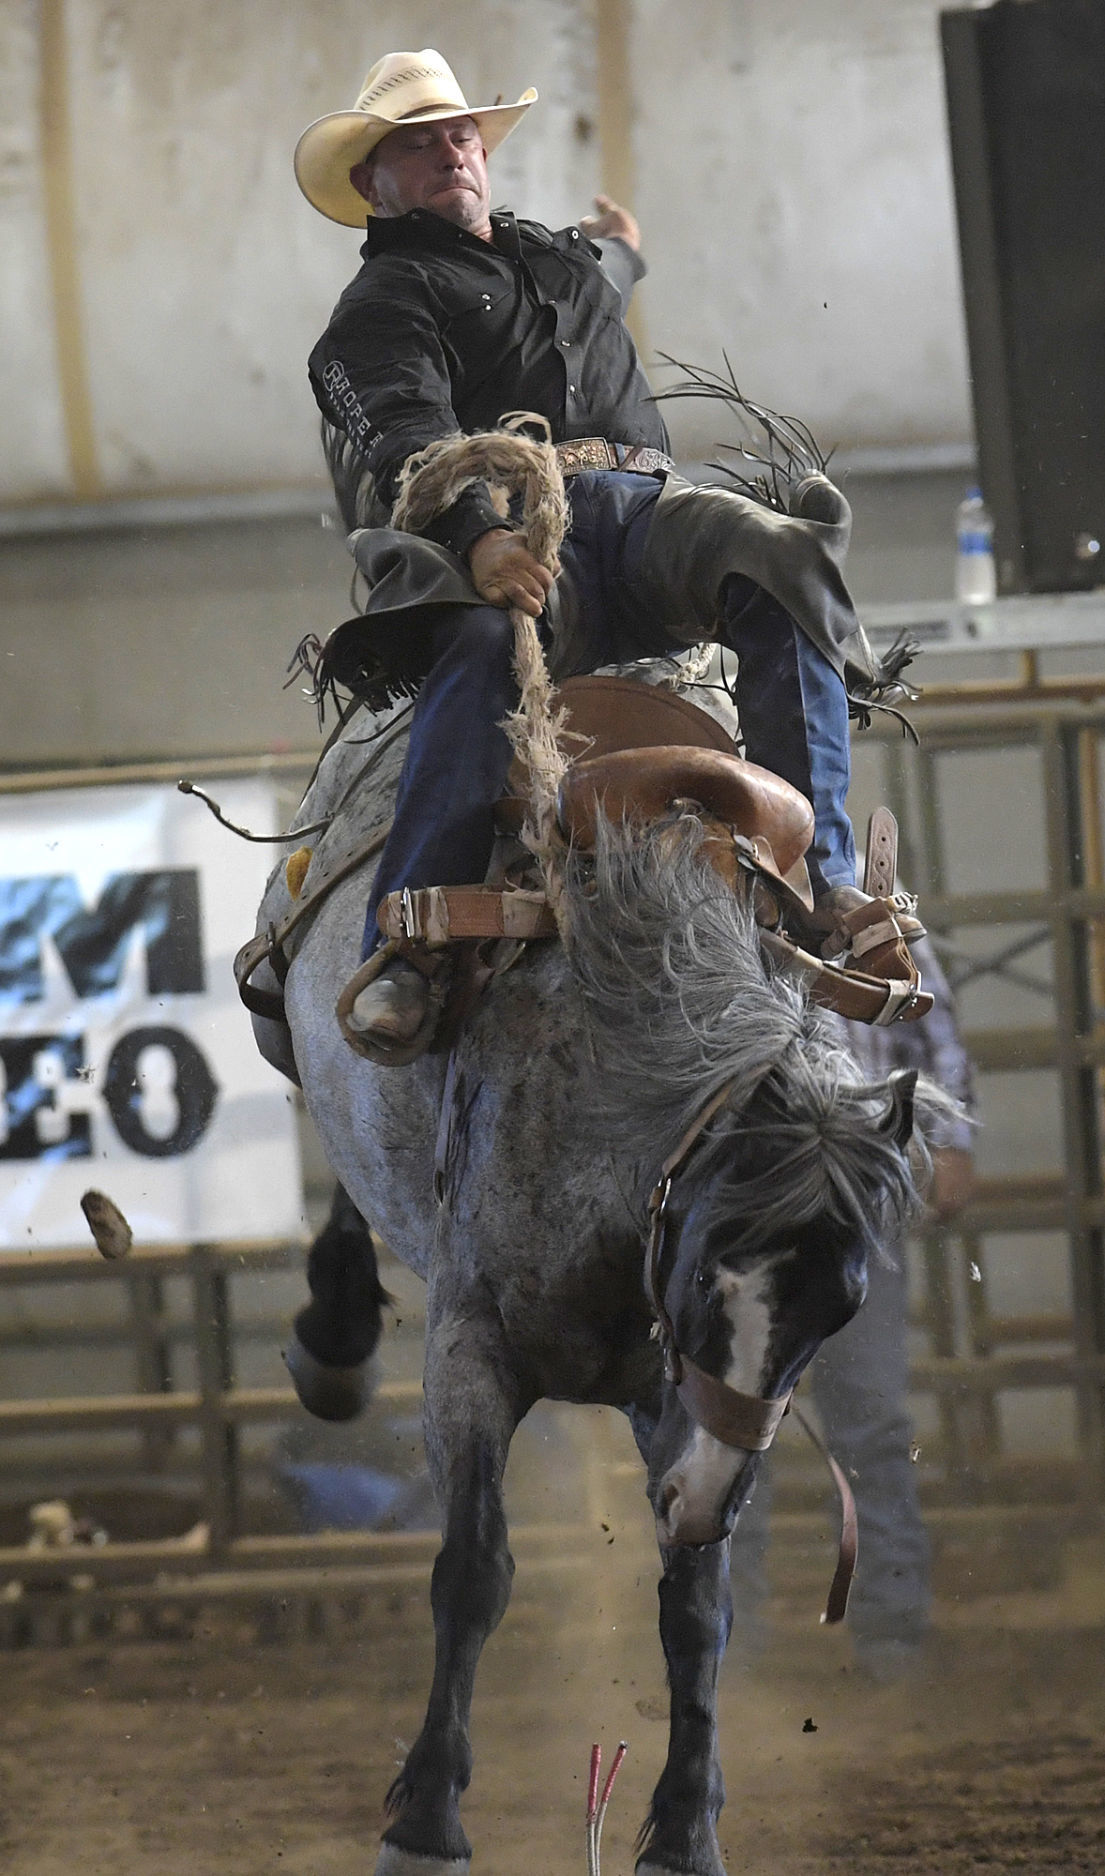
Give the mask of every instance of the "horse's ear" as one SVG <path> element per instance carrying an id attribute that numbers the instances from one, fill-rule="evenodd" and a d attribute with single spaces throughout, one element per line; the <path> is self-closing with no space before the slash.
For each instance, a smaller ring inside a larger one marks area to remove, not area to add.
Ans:
<path id="1" fill-rule="evenodd" d="M 888 1082 L 890 1104 L 886 1115 L 881 1124 L 881 1130 L 891 1136 L 898 1147 L 904 1151 L 911 1137 L 914 1121 L 914 1099 L 918 1075 L 917 1069 L 902 1069 L 891 1072 Z"/>

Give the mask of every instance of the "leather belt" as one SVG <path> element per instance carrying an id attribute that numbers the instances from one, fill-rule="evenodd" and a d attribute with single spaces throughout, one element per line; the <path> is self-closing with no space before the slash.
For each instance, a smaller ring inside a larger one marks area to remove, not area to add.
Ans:
<path id="1" fill-rule="evenodd" d="M 558 443 L 555 448 L 562 475 L 566 478 L 584 471 L 619 469 L 625 471 L 651 475 L 671 473 L 676 468 L 673 459 L 658 449 L 648 446 L 619 444 L 602 437 L 586 437 Z"/>

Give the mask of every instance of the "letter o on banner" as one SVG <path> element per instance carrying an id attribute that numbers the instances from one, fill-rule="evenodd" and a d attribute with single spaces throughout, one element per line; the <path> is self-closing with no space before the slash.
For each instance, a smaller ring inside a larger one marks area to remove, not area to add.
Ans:
<path id="1" fill-rule="evenodd" d="M 205 1132 L 214 1112 L 218 1089 L 204 1056 L 190 1036 L 171 1026 L 147 1026 L 128 1031 L 115 1045 L 107 1063 L 103 1094 L 116 1129 L 125 1146 L 145 1157 L 167 1158 L 182 1155 L 194 1147 Z M 167 1110 L 173 1123 L 166 1132 L 151 1130 L 148 1094 L 143 1084 L 142 1059 L 147 1051 L 154 1048 L 166 1051 L 173 1061 L 174 1077 L 172 1088 L 161 1090 L 162 1098 L 157 1104 L 163 1116 Z"/>

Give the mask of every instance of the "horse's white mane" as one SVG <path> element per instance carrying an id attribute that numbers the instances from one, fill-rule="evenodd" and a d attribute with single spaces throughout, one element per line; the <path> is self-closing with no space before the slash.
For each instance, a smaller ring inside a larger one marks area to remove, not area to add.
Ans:
<path id="1" fill-rule="evenodd" d="M 887 1211 L 903 1219 L 918 1202 L 909 1161 L 895 1137 L 894 1122 L 903 1097 L 894 1083 L 872 1083 L 864 1077 L 836 1020 L 810 1005 L 800 985 L 765 964 L 750 904 L 733 893 L 700 855 L 704 829 L 692 815 L 644 829 L 601 822 L 595 856 L 573 855 L 567 871 L 569 959 L 588 1016 L 605 1123 L 623 1146 L 636 1146 L 649 1167 L 658 1167 L 715 1089 L 732 1082 L 732 1093 L 700 1151 L 733 1159 L 735 1128 L 743 1148 L 755 1143 L 754 1167 L 726 1187 L 725 1206 L 744 1219 L 743 1242 L 763 1241 L 826 1212 L 871 1238 L 881 1237 Z M 931 1084 L 921 1084 L 915 1094 L 923 1160 L 923 1127 L 954 1105 Z"/>

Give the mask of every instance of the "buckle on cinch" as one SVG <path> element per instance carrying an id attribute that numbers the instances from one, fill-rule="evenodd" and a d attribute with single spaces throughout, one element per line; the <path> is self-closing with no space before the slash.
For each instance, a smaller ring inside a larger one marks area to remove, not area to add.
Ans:
<path id="1" fill-rule="evenodd" d="M 402 936 L 408 940 L 416 940 L 419 935 L 419 923 L 410 887 L 404 887 L 401 892 L 399 913 Z"/>

